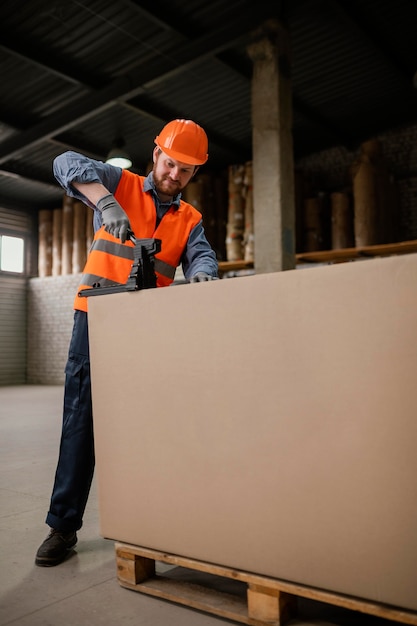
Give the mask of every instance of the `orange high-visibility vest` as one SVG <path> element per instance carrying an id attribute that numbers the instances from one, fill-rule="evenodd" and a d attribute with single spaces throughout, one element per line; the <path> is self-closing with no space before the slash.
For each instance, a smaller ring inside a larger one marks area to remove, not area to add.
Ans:
<path id="1" fill-rule="evenodd" d="M 144 177 L 136 175 L 124 169 L 114 196 L 126 212 L 136 239 L 156 238 L 161 240 L 161 250 L 155 257 L 155 273 L 157 277 L 157 288 L 171 284 L 192 230 L 202 218 L 201 214 L 191 205 L 181 200 L 178 208 L 171 206 L 156 228 L 156 208 L 151 193 L 143 192 Z M 74 303 L 74 309 L 86 311 L 88 298 L 77 296 L 80 290 L 98 285 L 103 286 L 116 283 L 125 284 L 129 276 L 133 262 L 133 243 L 129 240 L 122 244 L 119 239 L 106 232 L 103 225 L 96 233 L 91 247 Z"/>

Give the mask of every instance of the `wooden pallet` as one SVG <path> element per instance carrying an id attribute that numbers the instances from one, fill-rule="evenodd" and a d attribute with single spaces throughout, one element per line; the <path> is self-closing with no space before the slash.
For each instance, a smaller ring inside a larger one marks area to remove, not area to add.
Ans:
<path id="1" fill-rule="evenodd" d="M 252 626 L 280 626 L 297 614 L 297 600 L 303 598 L 402 623 L 417 626 L 417 614 L 412 612 L 389 606 L 341 595 L 229 568 L 120 542 L 115 543 L 118 582 L 123 587 L 180 604 L 227 619 Z M 162 574 L 156 574 L 156 562 L 175 567 Z M 216 579 L 223 581 L 222 590 L 215 583 Z"/>

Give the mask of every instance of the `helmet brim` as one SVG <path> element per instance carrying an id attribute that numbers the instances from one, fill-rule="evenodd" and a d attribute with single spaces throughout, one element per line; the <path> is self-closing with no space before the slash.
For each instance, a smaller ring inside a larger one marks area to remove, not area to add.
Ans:
<path id="1" fill-rule="evenodd" d="M 192 159 L 190 156 L 171 149 L 169 148 L 163 147 L 158 143 L 157 138 L 154 141 L 160 150 L 174 160 L 179 161 L 185 164 L 190 165 L 202 165 L 207 162 L 208 158 L 208 154 L 207 153 L 204 159 Z"/>

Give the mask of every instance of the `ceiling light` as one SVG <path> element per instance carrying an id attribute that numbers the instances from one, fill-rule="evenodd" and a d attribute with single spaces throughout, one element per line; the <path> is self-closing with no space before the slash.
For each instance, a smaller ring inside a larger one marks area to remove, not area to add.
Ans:
<path id="1" fill-rule="evenodd" d="M 129 169 L 132 165 L 132 161 L 130 157 L 127 152 L 123 149 L 125 144 L 123 139 L 119 138 L 113 142 L 113 146 L 108 155 L 106 159 L 106 163 L 119 167 L 123 169 Z"/>

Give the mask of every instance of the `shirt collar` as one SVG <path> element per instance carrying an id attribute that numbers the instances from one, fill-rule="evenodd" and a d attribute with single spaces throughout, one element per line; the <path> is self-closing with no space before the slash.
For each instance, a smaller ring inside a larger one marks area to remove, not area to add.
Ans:
<path id="1" fill-rule="evenodd" d="M 157 193 L 153 177 L 153 172 L 151 171 L 144 180 L 144 184 L 143 188 L 144 192 L 151 192 L 155 201 L 157 204 L 157 206 L 165 205 L 168 206 L 172 206 L 176 209 L 178 209 L 180 205 L 181 196 L 182 196 L 181 192 L 177 194 L 177 195 L 173 197 L 172 202 L 164 202 L 166 203 L 161 202 Z"/>

